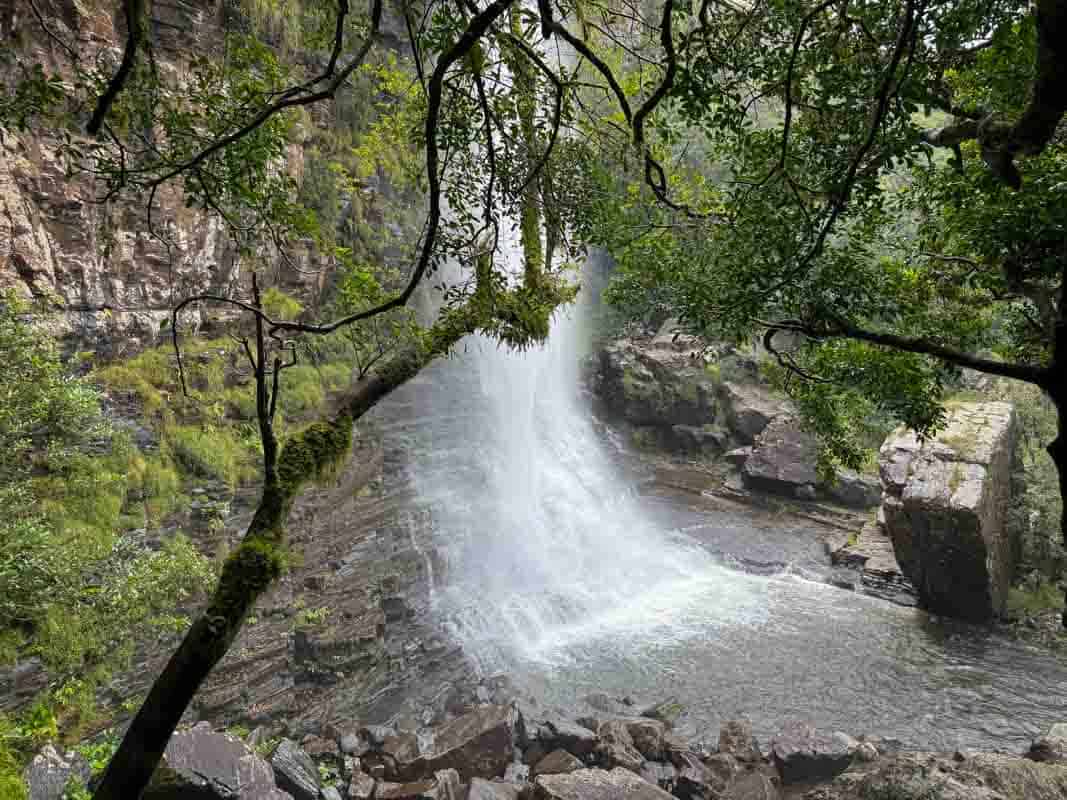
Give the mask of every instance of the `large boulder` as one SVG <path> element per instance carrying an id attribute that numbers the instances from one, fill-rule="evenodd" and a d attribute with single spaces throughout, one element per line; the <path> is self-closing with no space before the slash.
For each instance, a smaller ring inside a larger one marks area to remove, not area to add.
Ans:
<path id="1" fill-rule="evenodd" d="M 797 420 L 790 416 L 782 416 L 772 420 L 756 439 L 751 453 L 741 469 L 745 485 L 754 490 L 808 498 L 820 481 L 816 468 L 818 452 L 818 443 L 812 435 L 802 430 Z"/>
<path id="2" fill-rule="evenodd" d="M 741 775 L 728 786 L 721 796 L 721 800 L 778 800 L 781 795 L 778 785 L 771 777 L 760 771 L 750 771 Z"/>
<path id="3" fill-rule="evenodd" d="M 705 371 L 702 359 L 671 347 L 622 340 L 606 346 L 600 352 L 595 388 L 598 394 L 613 411 L 634 424 L 669 428 L 674 425 L 701 426 L 714 422 L 716 413 L 715 386 Z"/>
<path id="4" fill-rule="evenodd" d="M 626 720 L 608 720 L 601 723 L 598 732 L 600 740 L 594 751 L 598 764 L 608 769 L 622 768 L 638 774 L 645 760 L 641 752 L 636 748 Z"/>
<path id="5" fill-rule="evenodd" d="M 557 749 L 562 749 L 579 758 L 587 757 L 596 746 L 598 739 L 596 732 L 582 725 L 555 714 L 541 714 L 537 719 L 530 715 L 524 716 L 528 746 L 536 747 L 539 754 L 546 754 Z"/>
<path id="6" fill-rule="evenodd" d="M 665 747 L 666 723 L 656 719 L 647 718 L 627 722 L 626 727 L 632 741 L 633 746 L 646 760 L 661 761 L 664 757 Z"/>
<path id="7" fill-rule="evenodd" d="M 625 769 L 617 768 L 610 771 L 595 769 L 585 769 L 562 775 L 544 775 L 537 778 L 534 784 L 534 800 L 671 800 L 672 795 Z"/>
<path id="8" fill-rule="evenodd" d="M 584 768 L 585 764 L 565 750 L 557 749 L 540 759 L 533 767 L 531 772 L 532 776 L 548 774 L 565 774 Z"/>
<path id="9" fill-rule="evenodd" d="M 790 784 L 830 779 L 847 769 L 852 762 L 852 753 L 845 737 L 826 734 L 805 723 L 790 723 L 771 741 L 772 758 L 784 784 Z"/>
<path id="10" fill-rule="evenodd" d="M 1011 494 L 1011 473 L 1017 434 L 1013 407 L 1004 402 L 958 404 L 950 409 L 944 428 L 936 435 L 921 442 L 914 432 L 901 429 L 889 436 L 880 451 L 879 464 L 884 491 L 883 510 L 886 531 L 892 541 L 899 565 L 916 589 L 921 605 L 936 613 L 978 621 L 988 619 L 1003 612 L 1014 571 L 1016 547 L 1005 521 Z"/>
<path id="11" fill-rule="evenodd" d="M 205 722 L 173 734 L 147 789 L 142 796 L 142 800 L 253 800 L 293 800 L 291 795 L 277 787 L 271 766 L 236 737 L 215 731 Z"/>
<path id="12" fill-rule="evenodd" d="M 718 753 L 701 760 L 687 759 L 687 764 L 678 768 L 673 794 L 682 800 L 718 800 L 740 775 L 742 769 L 739 763 L 733 756 L 723 753 Z"/>
<path id="13" fill-rule="evenodd" d="M 719 397 L 727 426 L 738 440 L 746 444 L 752 444 L 755 440 L 774 419 L 791 410 L 791 404 L 786 400 L 775 396 L 767 387 L 754 383 L 742 383 L 726 381 L 719 386 Z"/>
<path id="14" fill-rule="evenodd" d="M 46 745 L 29 763 L 23 773 L 23 779 L 27 787 L 29 800 L 61 800 L 68 783 L 72 780 L 83 785 L 89 781 L 91 769 L 84 757 L 74 751 L 62 754 L 51 745 Z"/>
<path id="15" fill-rule="evenodd" d="M 271 765 L 274 769 L 276 784 L 282 789 L 290 793 L 295 800 L 318 800 L 320 786 L 318 771 L 315 763 L 301 747 L 291 740 L 282 738 L 271 757 Z"/>
<path id="16" fill-rule="evenodd" d="M 476 777 L 489 778 L 502 776 L 513 755 L 514 749 L 522 740 L 522 719 L 515 707 L 504 705 L 481 706 L 438 729 L 432 731 L 428 741 L 419 742 L 414 735 L 396 737 L 396 743 L 391 748 L 389 740 L 383 744 L 389 755 L 385 760 L 386 771 L 389 776 L 402 781 L 415 781 L 428 777 L 441 770 L 455 769 L 464 782 Z M 372 758 L 369 753 L 363 760 L 368 763 Z"/>

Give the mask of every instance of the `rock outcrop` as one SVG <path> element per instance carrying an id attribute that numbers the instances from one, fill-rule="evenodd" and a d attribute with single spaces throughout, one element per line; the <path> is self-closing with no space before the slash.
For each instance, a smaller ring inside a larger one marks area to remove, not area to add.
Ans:
<path id="1" fill-rule="evenodd" d="M 1014 408 L 1002 402 L 959 404 L 949 409 L 946 425 L 937 435 L 922 442 L 912 431 L 899 430 L 888 438 L 880 451 L 880 471 L 884 487 L 883 510 L 886 529 L 903 572 L 915 586 L 921 605 L 936 613 L 973 620 L 986 620 L 1003 612 L 1014 569 L 1017 549 L 1005 524 L 1011 489 L 1011 475 L 1016 439 Z"/>
<path id="2" fill-rule="evenodd" d="M 754 489 L 782 494 L 788 494 L 805 499 L 815 499 L 816 487 L 820 480 L 816 468 L 818 448 L 815 438 L 801 429 L 794 418 L 787 416 L 776 419 L 767 426 L 758 437 L 749 456 L 744 463 L 742 472 L 746 485 Z"/>
<path id="3" fill-rule="evenodd" d="M 242 265 L 255 260 L 263 278 L 293 294 L 305 305 L 318 298 L 331 281 L 332 262 L 305 243 L 296 243 L 283 258 L 270 246 L 257 247 L 253 259 L 241 259 L 223 221 L 186 205 L 176 181 L 152 193 L 152 227 L 148 223 L 148 195 L 139 193 L 102 201 L 104 191 L 85 170 L 68 173 L 63 136 L 65 125 L 51 124 L 26 132 L 7 130 L 0 139 L 0 291 L 12 287 L 20 296 L 54 299 L 59 309 L 56 332 L 76 345 L 112 356 L 129 356 L 156 342 L 175 302 L 192 293 L 241 294 L 248 292 L 251 271 Z M 63 42 L 75 47 L 83 63 L 117 63 L 126 37 L 122 16 L 111 3 L 36 0 L 32 14 L 22 0 L 0 0 L 0 35 L 7 53 L 24 66 L 38 64 L 72 84 L 75 80 Z M 223 55 L 226 34 L 248 24 L 242 4 L 216 0 L 151 4 L 146 14 L 154 61 L 163 75 L 189 75 L 194 58 Z M 297 126 L 286 150 L 285 170 L 299 181 L 303 173 L 311 138 L 306 127 Z M 380 221 L 384 195 L 368 184 L 358 198 L 363 223 Z M 311 109 L 312 121 L 325 127 L 333 124 L 331 115 Z M 184 320 L 193 329 L 205 319 L 194 306 Z M 383 28 L 395 31 L 396 16 L 387 6 Z M 387 34 L 381 40 L 386 47 L 396 47 L 399 40 Z M 48 21 L 49 35 L 42 33 L 36 14 Z M 13 64 L 4 72 L 20 74 Z M 224 315 L 213 309 L 213 319 Z"/>
<path id="4" fill-rule="evenodd" d="M 744 457 L 742 464 L 742 476 L 746 486 L 754 490 L 793 497 L 804 500 L 828 499 L 841 505 L 862 509 L 877 506 L 882 493 L 877 480 L 848 470 L 839 470 L 831 481 L 825 481 L 816 469 L 819 447 L 816 437 L 803 429 L 793 414 L 783 413 L 770 421 L 758 436 Z M 738 453 L 738 461 L 743 453 Z"/>
<path id="5" fill-rule="evenodd" d="M 291 795 L 277 787 L 273 770 L 268 762 L 253 752 L 236 737 L 213 731 L 206 722 L 177 732 L 170 739 L 163 758 L 143 796 L 144 800 L 183 800 L 190 797 L 204 798 L 204 800 L 293 800 Z"/>
<path id="6" fill-rule="evenodd" d="M 670 429 L 674 425 L 698 426 L 713 423 L 716 417 L 716 393 L 714 384 L 704 370 L 703 359 L 668 339 L 662 342 L 658 336 L 649 344 L 639 344 L 629 340 L 623 340 L 610 344 L 600 352 L 597 391 L 611 409 L 632 424 Z"/>

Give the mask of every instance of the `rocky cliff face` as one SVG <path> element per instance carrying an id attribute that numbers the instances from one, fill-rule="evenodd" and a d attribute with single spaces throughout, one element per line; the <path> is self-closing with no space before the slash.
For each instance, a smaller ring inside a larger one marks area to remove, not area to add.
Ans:
<path id="1" fill-rule="evenodd" d="M 150 232 L 146 217 L 148 198 L 138 195 L 104 203 L 98 186 L 86 175 L 68 177 L 60 149 L 64 130 L 8 133 L 0 141 L 0 290 L 11 287 L 24 297 L 54 298 L 61 311 L 58 332 L 80 348 L 102 351 L 107 355 L 125 355 L 153 343 L 174 302 L 196 290 L 227 293 L 245 287 L 251 277 L 242 267 L 219 220 L 184 207 L 179 191 L 166 186 L 156 196 L 152 211 L 158 226 Z M 27 64 L 41 63 L 50 74 L 71 75 L 69 57 L 56 40 L 69 44 L 85 59 L 120 56 L 125 34 L 120 3 L 97 0 L 37 0 L 36 6 L 51 28 L 46 34 L 25 0 L 0 0 L 0 41 L 14 45 L 15 58 Z M 192 58 L 219 51 L 226 28 L 235 25 L 235 3 L 225 0 L 169 0 L 150 4 L 153 48 L 161 70 L 180 75 Z M 264 252 L 258 262 L 269 278 L 306 303 L 319 295 L 329 275 L 309 253 L 294 253 L 291 263 Z M 287 169 L 298 177 L 303 167 L 302 144 L 290 145 Z M 190 310 L 187 324 L 197 325 L 197 311 Z"/>
<path id="2" fill-rule="evenodd" d="M 883 515 L 901 568 L 915 586 L 923 606 L 935 612 L 968 619 L 985 620 L 1003 612 L 1018 550 L 1004 522 L 1011 497 L 1011 476 L 1016 440 L 1016 421 L 1012 405 L 994 402 L 960 404 L 950 409 L 947 424 L 937 436 L 921 442 L 912 431 L 899 430 L 885 441 L 880 453 L 880 472 L 884 488 Z"/>
<path id="3" fill-rule="evenodd" d="M 761 380 L 755 356 L 722 344 L 711 346 L 696 337 L 675 334 L 669 320 L 656 336 L 646 339 L 621 339 L 604 346 L 599 352 L 591 386 L 610 412 L 634 428 L 635 440 L 694 457 L 717 457 L 729 451 L 727 458 L 741 468 L 742 479 L 747 489 L 807 500 L 821 499 L 855 508 L 871 508 L 880 502 L 880 488 L 873 478 L 841 469 L 832 482 L 825 481 L 815 470 L 820 446 L 816 438 L 802 428 L 792 403 Z"/>

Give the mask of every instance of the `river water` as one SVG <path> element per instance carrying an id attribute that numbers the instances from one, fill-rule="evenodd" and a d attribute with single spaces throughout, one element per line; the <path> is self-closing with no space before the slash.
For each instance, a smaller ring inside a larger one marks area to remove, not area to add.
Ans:
<path id="1" fill-rule="evenodd" d="M 507 673 L 521 689 L 546 704 L 574 711 L 594 691 L 652 701 L 674 695 L 686 709 L 680 723 L 683 735 L 714 738 L 720 721 L 744 714 L 764 738 L 791 720 L 806 720 L 829 730 L 896 738 L 909 748 L 1019 750 L 1051 723 L 1067 719 L 1067 665 L 1048 652 L 1013 642 L 987 629 L 932 620 L 923 612 L 838 589 L 817 580 L 822 558 L 815 532 L 794 520 L 780 520 L 745 511 L 726 511 L 644 487 L 624 466 L 579 391 L 578 360 L 586 340 L 580 309 L 557 318 L 548 345 L 517 355 L 476 336 L 464 342 L 455 358 L 434 369 L 417 391 L 419 453 L 410 468 L 419 506 L 428 511 L 440 560 L 431 596 L 432 616 L 458 641 L 484 674 Z M 735 567 L 754 560 L 764 565 L 757 574 Z"/>

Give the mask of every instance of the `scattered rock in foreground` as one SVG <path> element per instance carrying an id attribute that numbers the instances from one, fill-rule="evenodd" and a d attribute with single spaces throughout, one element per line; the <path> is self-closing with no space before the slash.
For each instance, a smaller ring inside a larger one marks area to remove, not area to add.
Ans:
<path id="1" fill-rule="evenodd" d="M 586 767 L 579 759 L 562 749 L 557 749 L 539 760 L 530 772 L 532 776 L 551 774 L 566 774 Z"/>
<path id="2" fill-rule="evenodd" d="M 293 800 L 318 800 L 320 790 L 318 771 L 315 763 L 307 753 L 290 739 L 282 739 L 271 758 L 271 762 L 278 787 L 292 795 Z"/>
<path id="3" fill-rule="evenodd" d="M 671 800 L 672 795 L 625 769 L 617 768 L 610 771 L 598 769 L 585 769 L 564 775 L 540 775 L 534 782 L 534 800 Z"/>
<path id="4" fill-rule="evenodd" d="M 1056 764 L 1044 764 L 1013 756 L 984 753 L 965 758 L 961 761 L 929 753 L 905 753 L 892 757 L 867 773 L 845 773 L 828 786 L 806 793 L 805 800 L 866 800 L 870 798 L 935 798 L 939 800 L 1061 800 L 1067 796 L 1067 767 Z"/>
<path id="5" fill-rule="evenodd" d="M 374 795 L 374 800 L 464 800 L 459 774 L 453 769 L 437 771 L 433 777 L 418 781 L 400 784 L 384 782 L 379 784 Z"/>
<path id="6" fill-rule="evenodd" d="M 1046 734 L 1033 742 L 1026 755 L 1028 759 L 1039 762 L 1061 764 L 1067 764 L 1067 723 L 1059 723 L 1052 726 Z"/>
<path id="7" fill-rule="evenodd" d="M 784 784 L 811 782 L 830 779 L 845 771 L 851 764 L 852 754 L 844 737 L 825 734 L 817 731 L 812 725 L 805 723 L 789 723 L 771 742 L 772 758 Z"/>
<path id="8" fill-rule="evenodd" d="M 523 786 L 509 782 L 495 780 L 489 781 L 479 778 L 473 778 L 471 782 L 467 800 L 519 800 Z"/>
<path id="9" fill-rule="evenodd" d="M 742 762 L 759 762 L 762 758 L 758 743 L 753 733 L 751 723 L 747 720 L 729 720 L 722 724 L 719 735 L 718 744 L 718 751 L 732 756 Z"/>
<path id="10" fill-rule="evenodd" d="M 186 800 L 191 797 L 206 800 L 293 800 L 292 796 L 276 786 L 274 772 L 268 762 L 256 754 L 237 738 L 227 734 L 214 732 L 208 723 L 204 722 L 177 732 L 170 739 L 161 762 L 141 800 Z"/>
<path id="11" fill-rule="evenodd" d="M 442 770 L 455 769 L 464 782 L 476 777 L 489 778 L 502 776 L 508 764 L 512 760 L 515 746 L 521 742 L 522 719 L 515 707 L 502 705 L 484 705 L 476 708 L 435 731 L 432 743 L 426 752 L 421 751 L 414 734 L 395 736 L 396 743 L 384 760 L 387 776 L 402 781 L 417 781 Z M 389 751 L 391 742 L 386 741 L 383 746 Z"/>

